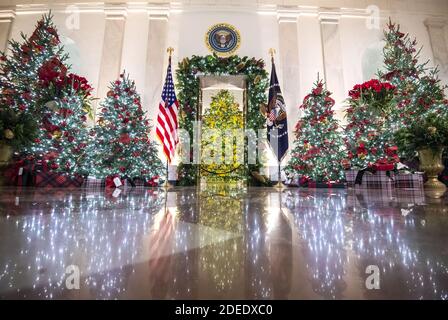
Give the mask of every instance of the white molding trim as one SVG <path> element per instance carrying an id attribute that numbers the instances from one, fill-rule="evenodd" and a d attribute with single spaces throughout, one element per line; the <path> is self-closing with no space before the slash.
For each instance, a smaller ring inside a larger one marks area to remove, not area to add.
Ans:
<path id="1" fill-rule="evenodd" d="M 448 20 L 447 18 L 435 17 L 432 17 L 425 19 L 424 23 L 426 27 L 430 27 L 443 28 L 448 25 Z"/>
<path id="2" fill-rule="evenodd" d="M 0 10 L 0 22 L 11 22 L 15 19 L 16 15 L 14 10 L 10 9 L 12 10 Z"/>
<path id="3" fill-rule="evenodd" d="M 126 19 L 127 13 L 127 6 L 120 4 L 116 5 L 106 5 L 104 8 L 104 14 L 106 15 L 106 19 L 109 20 L 122 20 Z"/>
<path id="4" fill-rule="evenodd" d="M 164 3 L 154 3 L 139 1 L 128 1 L 125 0 L 121 3 L 93 2 L 89 3 L 77 2 L 58 3 L 48 4 L 23 4 L 12 6 L 0 6 L 0 15 L 5 12 L 12 12 L 16 15 L 38 14 L 42 14 L 51 10 L 55 12 L 66 12 L 68 6 L 79 8 L 79 12 L 86 13 L 110 11 L 109 8 L 116 7 L 120 7 L 127 12 L 148 12 L 153 18 L 165 19 L 170 13 L 208 11 L 235 12 L 244 12 L 257 13 L 263 15 L 275 15 L 284 22 L 288 22 L 287 17 L 291 18 L 299 16 L 320 16 L 320 20 L 334 20 L 336 15 L 339 18 L 343 17 L 352 18 L 367 18 L 368 14 L 366 9 L 341 7 L 339 8 L 330 8 L 313 6 L 295 5 L 285 5 L 254 3 L 250 4 L 240 3 L 234 3 L 227 5 L 209 3 L 211 4 L 204 3 L 200 4 L 176 2 Z M 425 15 L 438 19 L 447 20 L 447 14 L 436 14 L 429 12 Z M 389 10 L 380 9 L 381 16 L 389 16 L 394 13 Z M 416 12 L 403 12 L 409 15 L 422 14 Z"/>

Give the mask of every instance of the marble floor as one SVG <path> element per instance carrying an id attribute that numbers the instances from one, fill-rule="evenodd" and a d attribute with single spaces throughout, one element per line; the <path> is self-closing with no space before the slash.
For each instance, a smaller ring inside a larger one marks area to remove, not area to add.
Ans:
<path id="1" fill-rule="evenodd" d="M 0 299 L 286 299 L 448 299 L 448 198 L 435 200 L 427 197 L 420 191 L 322 190 L 255 188 L 243 189 L 226 186 L 214 186 L 202 189 L 181 187 L 149 190 L 22 189 L 0 188 Z M 369 273 L 373 265 L 379 273 L 379 289 L 367 288 Z"/>

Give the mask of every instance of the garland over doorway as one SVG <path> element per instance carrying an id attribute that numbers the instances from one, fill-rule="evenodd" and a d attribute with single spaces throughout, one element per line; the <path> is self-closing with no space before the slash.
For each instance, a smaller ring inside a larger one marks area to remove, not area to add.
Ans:
<path id="1" fill-rule="evenodd" d="M 263 128 L 265 124 L 265 120 L 259 110 L 260 105 L 266 102 L 266 92 L 268 85 L 268 74 L 264 68 L 265 64 L 262 59 L 234 56 L 225 58 L 221 58 L 215 55 L 199 56 L 194 55 L 190 58 L 184 58 L 180 63 L 176 72 L 177 78 L 177 94 L 180 105 L 179 120 L 180 127 L 188 131 L 190 137 L 190 141 L 193 141 L 193 122 L 197 119 L 199 107 L 199 96 L 200 94 L 199 75 L 245 75 L 247 78 L 247 103 L 246 128 L 254 130 L 257 133 L 259 129 Z M 181 163 L 178 168 L 178 173 L 179 185 L 195 185 L 197 182 L 197 165 Z M 257 163 L 252 165 L 245 166 L 245 173 L 248 178 L 251 172 L 258 171 L 261 166 L 257 158 Z M 192 156 L 193 151 L 189 152 Z"/>

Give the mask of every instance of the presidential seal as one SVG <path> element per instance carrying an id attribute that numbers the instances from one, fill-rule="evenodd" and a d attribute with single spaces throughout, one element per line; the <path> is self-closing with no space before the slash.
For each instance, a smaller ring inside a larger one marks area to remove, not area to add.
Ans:
<path id="1" fill-rule="evenodd" d="M 212 26 L 208 31 L 206 35 L 205 40 L 206 44 L 210 51 L 222 57 L 230 56 L 239 48 L 241 39 L 238 30 L 233 26 L 229 24 L 224 23 L 220 23 Z"/>

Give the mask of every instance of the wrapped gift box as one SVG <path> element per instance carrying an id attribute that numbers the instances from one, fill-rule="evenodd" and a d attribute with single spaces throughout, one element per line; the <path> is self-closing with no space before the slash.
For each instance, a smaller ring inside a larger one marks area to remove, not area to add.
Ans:
<path id="1" fill-rule="evenodd" d="M 390 189 L 394 188 L 395 184 L 394 180 L 395 174 L 391 171 L 377 171 L 373 173 L 368 171 L 354 170 L 348 170 L 345 172 L 346 176 L 347 186 L 351 188 L 357 187 L 355 188 L 376 189 Z M 357 179 L 361 181 L 361 184 L 357 184 L 356 181 Z"/>
<path id="2" fill-rule="evenodd" d="M 146 188 L 145 181 L 142 179 L 134 179 L 130 180 L 126 180 L 126 186 L 129 188 L 143 189 Z"/>
<path id="3" fill-rule="evenodd" d="M 299 185 L 299 178 L 297 177 L 289 177 L 285 180 L 284 184 L 289 187 L 298 187 Z"/>
<path id="4" fill-rule="evenodd" d="M 101 179 L 93 177 L 87 177 L 87 178 L 84 183 L 83 186 L 84 187 L 91 190 L 99 190 L 105 188 L 105 179 Z"/>
<path id="5" fill-rule="evenodd" d="M 80 176 L 71 177 L 67 175 L 59 173 L 54 172 L 38 171 L 36 172 L 35 185 L 37 187 L 54 187 L 58 188 L 77 187 L 75 188 L 81 187 L 84 181 L 84 178 Z"/>
<path id="6" fill-rule="evenodd" d="M 108 188 L 114 189 L 117 188 L 126 188 L 128 185 L 128 179 L 122 178 L 121 178 L 117 175 L 112 176 L 106 177 L 105 182 L 105 187 Z"/>
<path id="7" fill-rule="evenodd" d="M 10 167 L 5 170 L 4 174 L 7 185 L 18 186 L 35 186 L 35 167 L 34 162 L 27 160 L 19 160 L 11 165 Z"/>
<path id="8" fill-rule="evenodd" d="M 401 173 L 397 175 L 395 175 L 395 186 L 396 188 L 405 189 L 423 189 L 423 174 L 421 173 Z"/>

